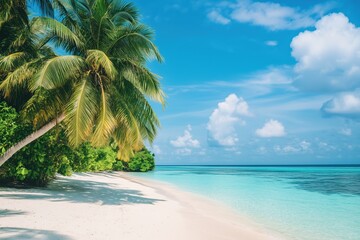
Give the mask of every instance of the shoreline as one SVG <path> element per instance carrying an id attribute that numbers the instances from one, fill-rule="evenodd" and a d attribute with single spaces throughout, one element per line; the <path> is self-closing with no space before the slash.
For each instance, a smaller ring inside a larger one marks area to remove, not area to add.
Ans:
<path id="1" fill-rule="evenodd" d="M 125 173 L 111 172 L 113 173 L 89 173 L 75 174 L 70 177 L 60 176 L 46 188 L 20 189 L 0 188 L 0 238 L 23 239 L 122 239 L 130 240 L 141 239 L 169 239 L 210 240 L 233 239 L 256 240 L 276 240 L 285 239 L 268 231 L 247 219 L 243 218 L 234 211 L 216 202 L 196 194 L 181 190 L 169 184 L 141 178 Z"/>
<path id="2" fill-rule="evenodd" d="M 128 180 L 154 189 L 161 194 L 167 196 L 173 200 L 177 201 L 185 207 L 184 212 L 186 215 L 189 208 L 198 210 L 196 214 L 209 218 L 213 220 L 218 219 L 218 221 L 225 223 L 226 225 L 233 226 L 251 234 L 245 237 L 250 237 L 254 234 L 255 239 L 265 239 L 278 240 L 289 240 L 279 234 L 267 229 L 251 219 L 243 216 L 238 212 L 223 203 L 213 199 L 209 198 L 197 193 L 194 193 L 178 187 L 170 183 L 162 182 L 157 180 L 141 178 L 141 177 L 131 175 L 127 173 L 119 172 L 118 174 L 123 178 Z M 234 237 L 243 237 L 238 235 L 234 235 Z M 220 238 L 213 238 L 216 239 L 224 239 L 218 236 Z M 213 210 L 210 214 L 208 210 Z M 237 238 L 228 238 L 232 240 Z M 222 217 L 219 220 L 218 217 Z"/>

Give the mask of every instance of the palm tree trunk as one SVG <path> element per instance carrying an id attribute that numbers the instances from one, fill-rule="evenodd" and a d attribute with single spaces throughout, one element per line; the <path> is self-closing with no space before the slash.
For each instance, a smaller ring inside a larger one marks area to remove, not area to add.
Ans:
<path id="1" fill-rule="evenodd" d="M 65 114 L 62 114 L 50 122 L 48 123 L 38 130 L 29 135 L 25 138 L 7 150 L 4 154 L 5 155 L 0 156 L 0 166 L 2 165 L 17 152 L 24 147 L 40 137 L 46 133 L 54 127 L 59 123 L 65 118 Z"/>

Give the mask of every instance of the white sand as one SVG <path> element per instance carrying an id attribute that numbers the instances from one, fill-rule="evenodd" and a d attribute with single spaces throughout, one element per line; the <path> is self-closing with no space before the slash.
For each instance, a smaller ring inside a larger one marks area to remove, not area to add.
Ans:
<path id="1" fill-rule="evenodd" d="M 237 215 L 230 210 L 218 204 L 211 201 L 164 184 L 131 177 L 127 174 L 111 173 L 95 173 L 93 174 L 76 174 L 71 177 L 59 177 L 46 189 L 20 189 L 0 188 L 0 239 L 90 239 L 105 240 L 110 239 L 133 240 L 203 240 L 239 239 L 248 240 L 279 240 L 279 238 Z"/>

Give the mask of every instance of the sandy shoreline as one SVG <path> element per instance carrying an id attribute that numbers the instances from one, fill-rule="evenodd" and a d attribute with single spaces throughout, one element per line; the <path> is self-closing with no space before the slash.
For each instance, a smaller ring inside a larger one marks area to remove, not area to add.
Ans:
<path id="1" fill-rule="evenodd" d="M 237 239 L 252 240 L 280 240 L 281 238 L 242 218 L 225 207 L 199 196 L 179 190 L 169 185 L 132 177 L 127 174 L 119 173 L 92 173 L 90 174 L 75 174 L 71 177 L 60 177 L 56 180 L 46 189 L 18 189 L 0 188 L 0 239 L 117 239 L 134 240 L 147 239 L 166 240 L 170 239 L 205 240 Z"/>

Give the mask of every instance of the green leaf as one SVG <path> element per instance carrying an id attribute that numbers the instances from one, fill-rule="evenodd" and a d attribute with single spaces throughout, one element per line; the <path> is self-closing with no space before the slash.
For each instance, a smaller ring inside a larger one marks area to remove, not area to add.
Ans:
<path id="1" fill-rule="evenodd" d="M 70 79 L 76 80 L 80 75 L 80 74 L 86 65 L 81 57 L 72 55 L 66 56 L 59 56 L 49 59 L 44 65 L 41 69 L 34 77 L 31 83 L 30 90 L 34 92 L 37 88 L 42 87 L 46 89 L 52 89 L 57 88 L 62 86 Z"/>
<path id="2" fill-rule="evenodd" d="M 0 72 L 2 72 L 11 71 L 18 62 L 20 62 L 25 59 L 25 58 L 27 54 L 24 52 L 16 52 L 0 58 Z"/>
<path id="3" fill-rule="evenodd" d="M 99 50 L 92 49 L 87 51 L 87 55 L 86 60 L 90 66 L 92 66 L 96 71 L 100 72 L 102 67 L 106 73 L 108 77 L 112 80 L 114 79 L 117 73 L 117 71 L 113 63 L 112 62 L 105 53 Z"/>
<path id="4" fill-rule="evenodd" d="M 92 143 L 96 146 L 103 146 L 107 143 L 108 143 L 110 139 L 110 135 L 111 135 L 116 125 L 116 121 L 114 117 L 110 108 L 110 102 L 108 97 L 104 90 L 104 89 L 101 85 L 101 106 L 100 113 L 98 117 L 97 122 L 92 140 Z"/>
<path id="5" fill-rule="evenodd" d="M 35 17 L 32 21 L 32 32 L 40 33 L 45 34 L 52 34 L 53 36 L 58 38 L 58 45 L 62 46 L 66 48 L 69 48 L 69 46 L 73 46 L 77 48 L 78 50 L 83 49 L 84 45 L 83 41 L 79 38 L 79 36 L 66 26 L 62 23 L 54 19 L 47 17 Z"/>
<path id="6" fill-rule="evenodd" d="M 92 130 L 93 125 L 95 116 L 98 110 L 97 95 L 97 91 L 89 80 L 88 78 L 84 78 L 75 88 L 74 92 L 67 107 L 67 114 L 65 120 L 67 127 L 66 131 L 71 145 L 77 146 L 88 138 Z"/>

